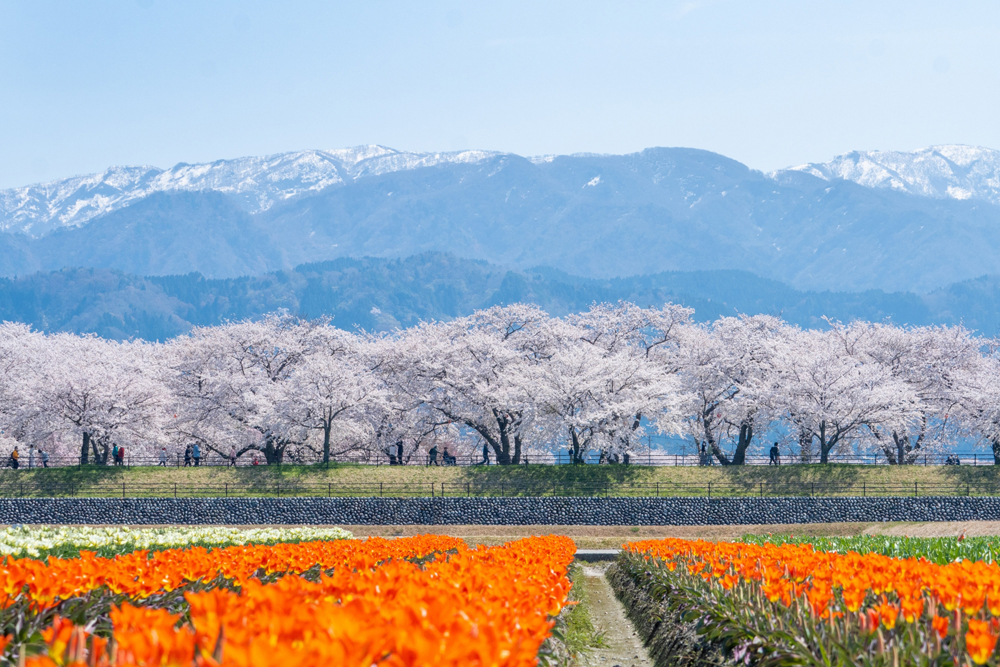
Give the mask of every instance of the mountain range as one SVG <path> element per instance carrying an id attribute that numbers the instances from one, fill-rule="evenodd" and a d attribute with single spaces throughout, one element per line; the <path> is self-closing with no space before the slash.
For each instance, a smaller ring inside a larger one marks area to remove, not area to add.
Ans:
<path id="1" fill-rule="evenodd" d="M 306 151 L 171 167 L 112 167 L 104 172 L 0 192 L 0 320 L 18 320 L 48 331 L 92 332 L 106 337 L 163 340 L 197 326 L 256 317 L 280 308 L 305 317 L 331 317 L 338 327 L 386 330 L 428 319 L 448 319 L 496 304 L 528 300 L 557 315 L 584 309 L 595 301 L 630 300 L 645 306 L 671 301 L 691 306 L 701 321 L 735 313 L 768 313 L 806 327 L 824 326 L 824 317 L 845 321 L 856 318 L 911 324 L 964 324 L 988 336 L 1000 335 L 1000 151 L 952 144 L 913 152 L 861 151 L 766 174 L 712 152 L 680 148 L 655 148 L 628 155 L 521 156 L 498 152 L 409 153 L 378 146 Z"/>
<path id="2" fill-rule="evenodd" d="M 996 150 L 942 145 L 919 152 L 855 152 L 822 164 L 811 164 L 766 174 L 712 152 L 680 148 L 655 148 L 628 155 L 576 155 L 527 158 L 498 152 L 408 153 L 376 146 L 329 151 L 306 151 L 161 169 L 150 167 L 115 167 L 100 174 L 0 191 L 0 276 L 19 276 L 71 267 L 111 269 L 143 277 L 199 273 L 210 280 L 259 275 L 338 258 L 404 258 L 432 251 L 485 261 L 520 272 L 542 265 L 573 275 L 604 279 L 682 271 L 741 270 L 806 291 L 909 291 L 924 294 L 986 274 L 1000 274 L 1000 159 Z"/>

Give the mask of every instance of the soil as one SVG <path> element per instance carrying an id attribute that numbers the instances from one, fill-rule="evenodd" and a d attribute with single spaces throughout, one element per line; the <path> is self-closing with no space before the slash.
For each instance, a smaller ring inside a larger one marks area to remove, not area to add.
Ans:
<path id="1" fill-rule="evenodd" d="M 591 620 L 597 632 L 602 633 L 607 648 L 591 649 L 580 661 L 581 667 L 653 667 L 653 663 L 648 656 L 641 640 L 630 621 L 626 617 L 622 604 L 618 601 L 604 575 L 607 564 L 599 564 L 595 566 L 583 566 L 583 576 L 587 578 L 588 604 Z"/>
<path id="2" fill-rule="evenodd" d="M 963 535 L 970 536 L 991 536 L 1000 535 L 1000 521 L 967 521 L 965 522 L 939 522 L 915 523 L 874 524 L 863 530 L 863 534 L 916 537 L 955 537 Z"/>
<path id="3" fill-rule="evenodd" d="M 876 523 L 787 524 L 775 525 L 687 526 L 571 526 L 549 525 L 509 526 L 460 525 L 443 526 L 439 525 L 389 526 L 349 525 L 342 526 L 358 537 L 371 536 L 407 536 L 421 534 L 445 534 L 460 537 L 472 544 L 494 545 L 533 535 L 559 534 L 571 537 L 580 549 L 618 549 L 624 542 L 671 537 L 719 541 L 736 540 L 746 534 L 791 534 L 803 536 L 842 536 L 872 534 L 921 536 L 1000 535 L 1000 522 L 978 522 Z"/>

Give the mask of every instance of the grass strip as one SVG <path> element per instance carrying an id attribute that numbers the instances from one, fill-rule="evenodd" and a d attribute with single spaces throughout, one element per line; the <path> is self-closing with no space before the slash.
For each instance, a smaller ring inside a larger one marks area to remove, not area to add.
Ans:
<path id="1" fill-rule="evenodd" d="M 590 610 L 589 585 L 580 563 L 573 563 L 570 567 L 568 576 L 573 584 L 569 597 L 571 604 L 567 605 L 556 618 L 556 625 L 540 651 L 539 656 L 542 663 L 551 667 L 575 667 L 592 649 L 606 647 L 605 635 L 595 628 Z"/>

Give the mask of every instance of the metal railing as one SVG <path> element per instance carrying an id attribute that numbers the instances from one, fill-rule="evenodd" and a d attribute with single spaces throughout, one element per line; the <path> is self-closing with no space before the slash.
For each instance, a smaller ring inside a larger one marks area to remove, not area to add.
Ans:
<path id="1" fill-rule="evenodd" d="M 263 497 L 285 498 L 348 497 L 423 498 L 484 497 L 636 497 L 649 498 L 688 497 L 692 498 L 845 497 L 1000 496 L 1000 481 L 890 483 L 848 482 L 771 481 L 675 483 L 587 482 L 532 480 L 346 484 L 331 482 L 297 482 L 269 476 L 263 479 L 220 483 L 130 481 L 126 479 L 108 480 L 94 484 L 87 481 L 50 483 L 27 481 L 15 475 L 0 475 L 0 498 L 102 497 L 107 498 L 236 498 Z"/>

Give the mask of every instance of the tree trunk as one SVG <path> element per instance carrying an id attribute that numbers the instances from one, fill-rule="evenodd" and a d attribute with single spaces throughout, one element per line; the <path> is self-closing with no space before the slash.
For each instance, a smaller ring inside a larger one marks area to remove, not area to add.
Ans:
<path id="1" fill-rule="evenodd" d="M 89 462 L 89 455 L 91 435 L 88 431 L 84 431 L 82 437 L 81 462 L 82 465 L 87 465 Z"/>
<path id="2" fill-rule="evenodd" d="M 839 441 L 842 434 L 836 431 L 828 440 L 826 432 L 827 427 L 825 420 L 820 423 L 819 443 L 820 445 L 821 464 L 829 464 L 829 454 Z"/>
<path id="3" fill-rule="evenodd" d="M 897 454 L 897 460 L 899 465 L 906 465 L 909 461 L 907 455 L 909 447 L 908 437 L 899 438 L 894 432 L 893 437 L 896 446 Z"/>
<path id="4" fill-rule="evenodd" d="M 918 458 L 920 453 L 922 440 L 925 432 L 927 419 L 925 414 L 922 420 L 920 432 L 915 439 L 911 441 L 910 436 L 905 436 L 901 437 L 894 431 L 892 436 L 896 445 L 899 464 L 908 464 L 912 465 Z"/>
<path id="5" fill-rule="evenodd" d="M 519 448 L 515 442 L 514 453 L 515 457 L 512 457 L 511 436 L 516 421 L 510 414 L 501 412 L 497 409 L 493 409 L 493 414 L 497 424 L 500 437 L 498 441 L 489 437 L 488 441 L 493 446 L 496 456 L 498 465 L 507 465 L 516 464 L 519 460 Z"/>
<path id="6" fill-rule="evenodd" d="M 879 447 L 885 456 L 889 465 L 894 465 L 898 463 L 897 456 L 897 450 L 898 440 L 894 440 L 892 444 L 885 442 L 877 429 L 869 429 L 875 438 L 879 445 Z"/>
<path id="7" fill-rule="evenodd" d="M 510 446 L 510 440 L 509 435 L 504 428 L 500 434 L 499 447 L 496 451 L 498 465 L 511 465 Z"/>
<path id="8" fill-rule="evenodd" d="M 573 464 L 584 464 L 582 448 L 578 433 L 575 428 L 571 426 L 569 429 L 569 433 L 571 440 L 572 451 L 571 462 Z"/>
<path id="9" fill-rule="evenodd" d="M 813 438 L 812 432 L 804 428 L 800 428 L 799 434 L 800 460 L 804 463 L 811 463 L 813 458 L 812 444 Z"/>
<path id="10" fill-rule="evenodd" d="M 94 463 L 96 465 L 107 465 L 110 451 L 110 446 L 108 440 L 105 438 L 96 438 L 91 436 L 90 441 L 93 453 Z"/>
<path id="11" fill-rule="evenodd" d="M 719 446 L 711 430 L 711 423 L 712 415 L 710 413 L 703 415 L 703 423 L 706 440 L 713 454 L 720 463 L 724 466 L 731 464 L 729 459 Z"/>
<path id="12" fill-rule="evenodd" d="M 731 465 L 745 465 L 746 453 L 752 441 L 754 433 L 752 422 L 744 421 L 741 425 L 737 446 L 731 461 Z"/>
<path id="13" fill-rule="evenodd" d="M 323 447 L 323 463 L 328 465 L 330 458 L 330 438 L 332 427 L 332 420 L 324 420 L 323 425 L 324 436 Z"/>
<path id="14" fill-rule="evenodd" d="M 287 443 L 271 435 L 265 436 L 265 446 L 263 451 L 265 456 L 265 460 L 268 465 L 280 465 L 283 459 L 283 456 Z"/>

